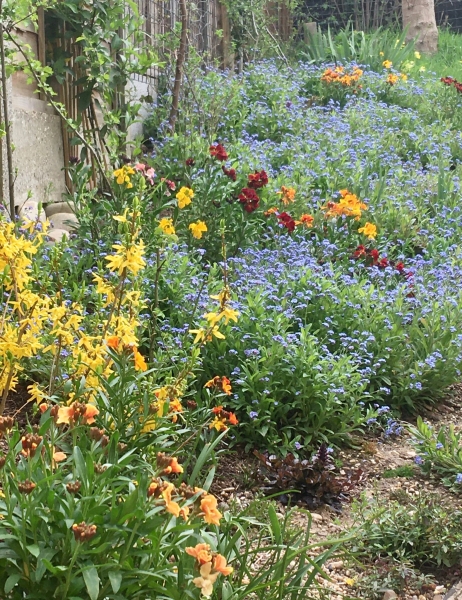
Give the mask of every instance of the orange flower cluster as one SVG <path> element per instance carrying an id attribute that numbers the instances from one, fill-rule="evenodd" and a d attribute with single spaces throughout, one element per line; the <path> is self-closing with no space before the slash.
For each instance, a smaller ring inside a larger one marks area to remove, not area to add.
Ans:
<path id="1" fill-rule="evenodd" d="M 306 214 L 302 214 L 299 220 L 294 222 L 298 225 L 302 224 L 309 228 L 313 228 L 314 218 L 312 215 Z"/>
<path id="2" fill-rule="evenodd" d="M 84 521 L 79 524 L 73 524 L 72 529 L 76 541 L 81 542 L 89 541 L 91 539 L 96 535 L 97 529 L 96 525 L 87 525 Z"/>
<path id="3" fill-rule="evenodd" d="M 210 429 L 214 428 L 218 431 L 224 431 L 228 429 L 227 424 L 233 425 L 237 425 L 238 421 L 235 414 L 231 412 L 224 410 L 223 406 L 219 406 L 212 409 L 212 412 L 215 416 L 213 421 L 209 425 Z"/>
<path id="4" fill-rule="evenodd" d="M 227 565 L 225 557 L 218 553 L 212 552 L 209 544 L 202 543 L 192 547 L 186 547 L 186 553 L 195 558 L 200 572 L 200 577 L 196 577 L 193 581 L 194 585 L 200 589 L 203 596 L 208 597 L 212 595 L 213 591 L 213 585 L 219 575 L 228 576 L 233 572 L 233 568 Z"/>
<path id="5" fill-rule="evenodd" d="M 284 205 L 287 205 L 293 202 L 294 202 L 296 191 L 294 188 L 289 188 L 285 186 L 281 186 L 281 190 L 276 194 L 281 195 L 281 200 Z"/>
<path id="6" fill-rule="evenodd" d="M 41 443 L 43 441 L 43 437 L 35 433 L 28 433 L 23 436 L 21 440 L 22 444 L 22 449 L 21 453 L 27 457 L 34 457 L 36 453 L 38 447 Z"/>
<path id="7" fill-rule="evenodd" d="M 172 483 L 163 480 L 159 478 L 153 478 L 148 488 L 147 494 L 149 498 L 160 500 L 164 503 L 166 511 L 178 518 L 181 516 L 186 522 L 191 512 L 190 506 L 184 503 L 180 506 L 179 502 L 191 500 L 195 495 L 196 497 L 192 505 L 192 514 L 202 516 L 205 522 L 209 524 L 219 525 L 222 515 L 217 508 L 217 499 L 200 488 L 192 488 L 183 483 L 178 488 Z"/>
<path id="8" fill-rule="evenodd" d="M 86 424 L 93 424 L 95 421 L 95 416 L 99 415 L 99 410 L 94 405 L 81 403 L 77 402 L 73 402 L 70 406 L 64 407 L 60 407 L 57 412 L 56 424 L 66 424 L 73 426 L 79 422 Z M 47 411 L 48 405 L 42 404 L 39 409 L 43 412 Z"/>
<path id="9" fill-rule="evenodd" d="M 341 198 L 338 203 L 328 202 L 324 207 L 323 205 L 322 210 L 326 211 L 325 216 L 332 218 L 343 216 L 351 216 L 355 218 L 355 220 L 359 220 L 363 210 L 367 210 L 367 205 L 361 202 L 355 194 L 350 193 L 346 188 L 340 191 Z"/>
<path id="10" fill-rule="evenodd" d="M 124 345 L 123 349 L 125 350 L 127 348 L 133 353 L 135 366 L 135 370 L 147 371 L 147 365 L 144 358 L 141 354 L 138 349 L 135 345 L 130 345 L 128 346 Z M 121 339 L 117 336 L 109 336 L 106 340 L 106 345 L 110 348 L 114 350 L 118 350 L 121 342 Z"/>
<path id="11" fill-rule="evenodd" d="M 350 86 L 355 83 L 360 79 L 364 72 L 359 67 L 354 67 L 351 73 L 345 73 L 344 67 L 339 66 L 334 69 L 329 68 L 325 70 L 320 80 L 328 84 L 333 83 L 339 83 L 344 86 Z"/>
<path id="12" fill-rule="evenodd" d="M 157 467 L 161 470 L 160 475 L 179 474 L 183 472 L 183 469 L 175 457 L 169 456 L 164 453 L 158 452 L 156 459 Z"/>
<path id="13" fill-rule="evenodd" d="M 204 386 L 206 388 L 214 388 L 221 391 L 227 395 L 231 395 L 232 388 L 230 380 L 226 376 L 219 377 L 221 376 L 216 376 L 207 382 Z"/>

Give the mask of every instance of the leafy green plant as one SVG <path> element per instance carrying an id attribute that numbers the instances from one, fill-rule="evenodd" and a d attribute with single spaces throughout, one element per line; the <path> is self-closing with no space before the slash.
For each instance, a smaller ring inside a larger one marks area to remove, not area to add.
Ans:
<path id="1" fill-rule="evenodd" d="M 355 522 L 358 527 L 357 531 L 358 537 L 351 546 L 352 551 L 370 559 L 390 557 L 395 560 L 408 562 L 416 567 L 441 565 L 450 566 L 458 562 L 462 557 L 462 512 L 443 505 L 439 496 L 425 493 L 418 496 L 403 495 L 399 502 L 376 499 L 359 501 L 354 506 Z"/>
<path id="2" fill-rule="evenodd" d="M 332 62 L 344 64 L 352 62 L 362 66 L 367 66 L 379 72 L 383 70 L 382 63 L 386 60 L 391 61 L 397 70 L 407 61 L 414 57 L 414 42 L 405 42 L 406 31 L 397 34 L 391 30 L 379 28 L 371 34 L 367 34 L 362 31 L 355 31 L 354 27 L 351 25 L 339 32 L 334 36 L 329 27 L 326 34 L 320 32 L 314 33 L 308 33 L 309 38 L 306 46 L 301 54 L 312 62 L 318 64 Z"/>
<path id="3" fill-rule="evenodd" d="M 388 469 L 383 472 L 382 477 L 386 479 L 393 478 L 401 477 L 408 478 L 415 476 L 415 467 L 408 465 L 403 466 L 392 469 Z"/>
<path id="4" fill-rule="evenodd" d="M 418 417 L 416 427 L 409 426 L 409 429 L 413 437 L 412 442 L 418 454 L 415 461 L 422 469 L 426 473 L 434 473 L 440 477 L 443 483 L 454 491 L 460 492 L 462 483 L 462 434 L 455 431 L 454 425 L 442 426 L 437 430 L 427 423 L 420 417 Z"/>

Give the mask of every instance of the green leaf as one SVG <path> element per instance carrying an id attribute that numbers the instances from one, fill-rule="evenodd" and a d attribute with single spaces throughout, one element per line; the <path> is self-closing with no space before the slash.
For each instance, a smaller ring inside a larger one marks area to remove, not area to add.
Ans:
<path id="1" fill-rule="evenodd" d="M 122 580 L 122 573 L 113 571 L 109 571 L 108 574 L 109 579 L 112 587 L 113 592 L 116 593 L 118 592 L 121 586 Z"/>
<path id="2" fill-rule="evenodd" d="M 94 566 L 92 566 L 82 571 L 83 578 L 85 582 L 87 590 L 91 600 L 97 600 L 99 595 L 99 584 L 100 582 L 97 570 Z"/>
<path id="3" fill-rule="evenodd" d="M 4 590 L 5 593 L 8 594 L 10 593 L 21 578 L 21 574 L 15 573 L 17 574 L 10 575 L 7 579 L 5 583 Z"/>
<path id="4" fill-rule="evenodd" d="M 279 544 L 281 540 L 281 527 L 274 507 L 271 504 L 268 509 L 268 513 L 271 525 L 271 529 L 272 535 L 276 544 Z"/>
<path id="5" fill-rule="evenodd" d="M 40 549 L 38 545 L 37 544 L 34 544 L 26 546 L 27 550 L 35 557 L 37 558 L 38 557 L 40 553 Z"/>

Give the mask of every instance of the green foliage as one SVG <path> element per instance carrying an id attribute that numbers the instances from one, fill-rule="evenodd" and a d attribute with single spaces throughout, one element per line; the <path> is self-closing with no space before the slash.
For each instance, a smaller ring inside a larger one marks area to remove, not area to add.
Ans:
<path id="1" fill-rule="evenodd" d="M 462 557 L 462 512 L 442 505 L 440 496 L 422 493 L 419 497 L 405 496 L 398 501 L 363 500 L 355 505 L 354 509 L 356 518 L 358 538 L 351 546 L 352 551 L 371 560 L 388 557 L 398 561 L 411 563 L 414 567 L 451 566 L 459 562 Z"/>
<path id="2" fill-rule="evenodd" d="M 393 469 L 388 469 L 383 472 L 382 477 L 386 479 L 399 477 L 410 478 L 415 476 L 415 471 L 414 467 L 408 465 L 404 465 Z"/>
<path id="3" fill-rule="evenodd" d="M 383 60 L 390 60 L 398 70 L 405 62 L 414 58 L 414 44 L 405 42 L 406 31 L 397 34 L 391 30 L 379 28 L 371 34 L 366 34 L 362 31 L 356 32 L 352 25 L 337 33 L 334 37 L 329 27 L 326 34 L 319 32 L 315 34 L 309 33 L 309 40 L 301 52 L 302 57 L 316 64 L 332 62 L 343 64 L 352 62 L 362 66 L 367 66 L 376 71 L 381 71 Z"/>
<path id="4" fill-rule="evenodd" d="M 436 432 L 433 427 L 418 417 L 416 427 L 408 427 L 413 437 L 412 442 L 418 454 L 416 461 L 425 473 L 434 473 L 441 478 L 443 483 L 454 491 L 459 493 L 462 489 L 462 434 L 455 431 L 454 425 L 442 426 Z"/>

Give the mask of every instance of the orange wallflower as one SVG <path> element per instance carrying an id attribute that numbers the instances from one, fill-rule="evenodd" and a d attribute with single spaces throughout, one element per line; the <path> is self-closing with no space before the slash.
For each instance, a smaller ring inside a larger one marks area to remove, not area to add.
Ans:
<path id="1" fill-rule="evenodd" d="M 294 202 L 296 191 L 294 188 L 289 188 L 285 186 L 281 186 L 281 190 L 276 193 L 282 195 L 282 196 L 281 200 L 284 205 L 288 205 L 290 203 Z"/>
<path id="2" fill-rule="evenodd" d="M 120 338 L 117 336 L 109 336 L 106 340 L 106 342 L 107 346 L 113 349 L 117 349 L 119 346 L 120 342 Z"/>
<path id="3" fill-rule="evenodd" d="M 201 509 L 204 514 L 204 519 L 206 523 L 210 524 L 219 525 L 222 514 L 218 511 L 217 506 L 217 500 L 212 494 L 207 494 L 201 501 Z"/>
<path id="4" fill-rule="evenodd" d="M 218 572 L 225 576 L 229 575 L 233 572 L 233 568 L 228 566 L 225 557 L 220 554 L 215 554 L 213 561 L 213 567 L 214 571 Z"/>
<path id="5" fill-rule="evenodd" d="M 220 389 L 227 395 L 231 395 L 232 388 L 230 380 L 224 376 L 220 377 L 216 376 L 207 382 L 204 387 L 208 388 L 212 388 L 212 387 Z"/>
<path id="6" fill-rule="evenodd" d="M 99 411 L 94 405 L 75 402 L 67 407 L 59 407 L 56 424 L 72 424 L 79 420 L 81 416 L 84 424 L 93 424 L 95 421 L 95 416 L 99 415 Z"/>
<path id="7" fill-rule="evenodd" d="M 185 551 L 189 555 L 195 558 L 199 563 L 201 565 L 212 561 L 212 557 L 210 545 L 205 543 L 201 543 L 193 547 L 186 547 Z"/>
<path id="8" fill-rule="evenodd" d="M 146 371 L 147 369 L 147 365 L 144 358 L 138 350 L 136 346 L 133 346 L 132 351 L 133 349 L 135 368 L 137 370 Z"/>

